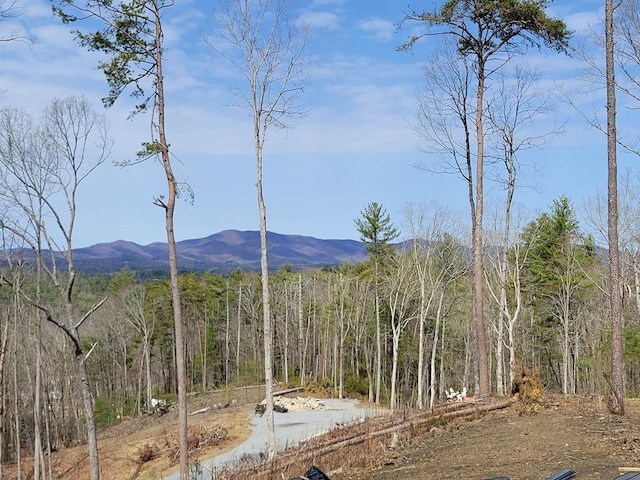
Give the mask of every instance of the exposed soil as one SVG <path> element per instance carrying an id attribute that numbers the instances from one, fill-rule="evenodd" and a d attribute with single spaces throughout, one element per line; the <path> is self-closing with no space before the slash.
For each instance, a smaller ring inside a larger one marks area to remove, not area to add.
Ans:
<path id="1" fill-rule="evenodd" d="M 144 414 L 138 417 L 126 418 L 118 424 L 101 430 L 98 437 L 101 478 L 105 480 L 156 480 L 178 469 L 178 416 L 177 407 L 169 407 L 165 413 Z M 246 439 L 250 432 L 250 416 L 254 413 L 256 393 L 250 389 L 241 389 L 232 394 L 228 392 L 195 396 L 189 399 L 189 442 L 191 454 L 194 458 L 208 458 L 226 452 Z M 86 444 L 62 449 L 51 454 L 51 467 L 56 478 L 67 480 L 86 480 L 89 476 L 89 462 Z M 17 479 L 15 466 L 4 465 L 5 479 Z M 32 478 L 32 458 L 24 462 L 23 472 L 29 472 L 27 478 Z"/>
<path id="2" fill-rule="evenodd" d="M 513 480 L 544 479 L 564 469 L 575 470 L 578 479 L 589 478 L 613 479 L 619 475 L 619 467 L 640 467 L 640 403 L 637 398 L 626 400 L 626 416 L 613 416 L 608 413 L 605 402 L 598 398 L 560 397 L 546 397 L 534 406 L 525 408 L 517 403 L 507 408 L 493 411 L 471 419 L 457 419 L 419 435 L 411 435 L 400 440 L 400 445 L 395 448 L 388 447 L 376 463 L 358 471 L 346 472 L 338 478 L 391 480 L 402 479 L 484 479 L 507 476 Z"/>
<path id="3" fill-rule="evenodd" d="M 317 464 L 332 480 L 461 479 L 485 479 L 504 476 L 516 480 L 544 479 L 565 468 L 575 470 L 578 479 L 587 478 L 614 479 L 619 473 L 619 467 L 640 467 L 640 400 L 626 399 L 626 416 L 613 416 L 608 413 L 605 402 L 598 398 L 546 396 L 533 406 L 523 407 L 519 402 L 505 408 L 403 430 L 395 434 L 381 435 L 351 448 L 342 447 L 330 455 L 319 455 L 303 465 Z M 155 479 L 176 470 L 177 412 L 173 410 L 159 417 L 147 416 L 126 420 L 101 432 L 99 438 L 101 469 L 104 480 Z M 208 458 L 228 450 L 246 439 L 249 433 L 249 417 L 254 414 L 255 403 L 214 409 L 220 398 L 213 395 L 206 395 L 193 402 L 190 411 L 207 410 L 189 417 L 190 441 L 193 457 Z M 79 480 L 88 478 L 88 463 L 85 445 L 54 452 L 51 457 L 53 469 L 60 479 Z M 291 478 L 304 473 L 302 464 L 271 474 L 271 478 Z M 15 478 L 15 468 L 5 464 L 4 470 L 5 478 Z M 329 435 L 334 439 L 354 434 L 346 429 Z M 376 431 L 371 425 L 368 431 Z"/>

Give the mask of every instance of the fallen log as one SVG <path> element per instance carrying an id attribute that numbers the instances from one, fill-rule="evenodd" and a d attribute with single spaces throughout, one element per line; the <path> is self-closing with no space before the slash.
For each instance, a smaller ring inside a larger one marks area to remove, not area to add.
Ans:
<path id="1" fill-rule="evenodd" d="M 299 392 L 304 390 L 304 387 L 295 387 L 291 388 L 277 391 L 273 391 L 273 396 L 278 396 L 285 395 L 290 393 Z"/>
<path id="2" fill-rule="evenodd" d="M 278 471 L 285 471 L 300 462 L 305 463 L 319 458 L 339 450 L 366 442 L 373 439 L 420 426 L 436 421 L 474 415 L 508 407 L 517 401 L 517 397 L 512 397 L 492 403 L 476 404 L 467 404 L 461 403 L 453 404 L 442 413 L 437 413 L 431 411 L 414 415 L 400 422 L 372 432 L 370 431 L 364 434 L 357 434 L 347 438 L 343 437 L 320 444 L 314 444 L 291 449 L 279 454 L 274 460 L 251 466 L 242 467 L 234 472 L 240 475 L 250 472 L 252 478 L 268 475 L 276 467 Z M 244 478 L 241 476 L 233 478 Z"/>
<path id="3" fill-rule="evenodd" d="M 210 407 L 204 407 L 204 408 L 194 411 L 188 414 L 190 415 L 190 416 L 199 414 L 204 413 L 205 413 L 210 410 Z"/>

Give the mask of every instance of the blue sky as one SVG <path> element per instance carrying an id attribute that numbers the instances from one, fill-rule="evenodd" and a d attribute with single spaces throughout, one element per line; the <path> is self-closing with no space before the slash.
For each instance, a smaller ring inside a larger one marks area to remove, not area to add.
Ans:
<path id="1" fill-rule="evenodd" d="M 299 16 L 311 25 L 313 34 L 306 52 L 311 83 L 302 98 L 312 109 L 288 131 L 270 131 L 265 148 L 265 195 L 268 229 L 279 233 L 307 235 L 319 238 L 359 239 L 353 221 L 368 203 L 376 200 L 385 207 L 395 224 L 403 228 L 406 205 L 436 202 L 460 212 L 461 218 L 469 217 L 464 184 L 456 177 L 431 174 L 413 167 L 426 156 L 417 149 L 420 141 L 411 127 L 427 51 L 437 46 L 437 38 L 424 41 L 412 54 L 395 52 L 411 31 L 407 28 L 398 31 L 396 27 L 409 5 L 418 10 L 433 2 L 382 0 L 307 0 Z M 259 222 L 255 186 L 256 176 L 249 112 L 233 106 L 227 88 L 240 83 L 227 63 L 206 46 L 201 35 L 214 29 L 213 1 L 181 0 L 167 12 L 165 20 L 168 139 L 174 155 L 177 178 L 189 184 L 195 193 L 194 205 L 181 201 L 176 212 L 176 239 L 201 238 L 225 229 L 258 230 Z M 0 24 L 0 32 L 22 31 L 37 39 L 31 47 L 23 43 L 1 43 L 0 84 L 0 105 L 23 108 L 37 116 L 55 97 L 84 94 L 98 110 L 108 89 L 102 73 L 95 68 L 99 57 L 78 47 L 69 29 L 51 14 L 49 0 L 22 0 L 23 15 Z M 163 212 L 151 203 L 154 196 L 165 193 L 164 171 L 154 162 L 121 169 L 108 163 L 101 166 L 80 189 L 74 246 L 79 247 L 122 239 L 142 244 L 165 240 Z M 517 193 L 516 202 L 526 206 L 532 214 L 545 209 L 560 195 L 567 194 L 576 205 L 599 192 L 606 192 L 606 157 L 604 136 L 592 131 L 571 107 L 561 103 L 553 115 L 559 121 L 569 122 L 565 134 L 537 150 L 527 152 L 523 161 L 536 167 L 526 170 L 522 182 L 530 186 Z M 110 119 L 112 136 L 117 140 L 111 160 L 132 159 L 141 142 L 148 140 L 148 116 L 126 120 L 134 102 L 125 95 L 113 108 L 104 111 Z M 579 33 L 602 20 L 602 1 L 576 1 L 553 2 L 549 13 L 566 21 L 570 29 Z M 556 80 L 571 83 L 580 63 L 565 56 L 533 52 L 528 57 L 550 89 L 556 89 Z M 621 152 L 621 168 L 634 163 Z"/>

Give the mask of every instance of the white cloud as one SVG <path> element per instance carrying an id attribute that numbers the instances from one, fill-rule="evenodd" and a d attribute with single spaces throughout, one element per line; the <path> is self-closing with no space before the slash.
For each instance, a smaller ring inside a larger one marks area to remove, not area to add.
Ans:
<path id="1" fill-rule="evenodd" d="M 359 22 L 359 28 L 368 33 L 372 34 L 377 38 L 384 40 L 391 40 L 396 29 L 393 23 L 387 20 L 376 18 L 371 18 Z"/>
<path id="2" fill-rule="evenodd" d="M 345 0 L 313 0 L 313 5 L 323 6 L 328 5 L 343 5 L 345 2 Z"/>
<path id="3" fill-rule="evenodd" d="M 567 15 L 563 19 L 566 24 L 568 29 L 576 33 L 585 33 L 590 31 L 591 29 L 603 24 L 604 14 L 600 11 L 592 11 L 590 12 L 578 12 Z"/>
<path id="4" fill-rule="evenodd" d="M 333 29 L 338 28 L 340 22 L 338 17 L 336 14 L 329 12 L 320 12 L 306 11 L 301 14 L 300 19 L 303 22 L 307 24 L 312 28 L 324 28 Z"/>

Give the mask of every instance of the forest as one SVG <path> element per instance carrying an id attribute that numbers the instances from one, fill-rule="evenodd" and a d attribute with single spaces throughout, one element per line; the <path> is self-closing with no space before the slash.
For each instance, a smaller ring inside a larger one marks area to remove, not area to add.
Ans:
<path id="1" fill-rule="evenodd" d="M 441 402 L 448 388 L 474 390 L 469 251 L 446 210 L 424 210 L 417 212 L 415 236 L 399 250 L 391 246 L 360 264 L 296 272 L 286 267 L 269 275 L 273 321 L 273 376 L 283 385 L 321 388 L 337 397 L 356 397 L 391 406 L 430 407 Z M 517 241 L 506 249 L 488 248 L 486 278 L 488 331 L 492 390 L 496 395 L 509 395 L 516 361 L 537 369 L 548 392 L 586 395 L 605 394 L 609 388 L 605 381 L 610 362 L 610 328 L 608 318 L 606 251 L 596 247 L 592 237 L 582 235 L 568 199 L 562 198 L 523 229 Z M 136 272 L 125 269 L 115 275 L 78 275 L 71 300 L 77 311 L 88 311 L 108 297 L 82 328 L 79 347 L 87 354 L 87 371 L 94 397 L 96 425 L 100 428 L 127 416 L 148 412 L 153 398 L 176 401 L 175 341 L 169 280 L 165 278 L 138 280 Z M 75 444 L 84 437 L 82 398 L 76 380 L 74 345 L 27 300 L 39 289 L 36 273 L 21 266 L 2 272 L 12 283 L 2 286 L 4 440 L 10 453 L 13 445 L 34 445 L 34 398 L 39 387 L 45 440 L 58 448 Z M 186 335 L 187 383 L 190 393 L 260 384 L 264 377 L 260 273 L 237 271 L 228 276 L 181 273 L 179 280 Z M 640 388 L 638 340 L 640 336 L 640 273 L 632 251 L 626 250 L 623 272 L 627 395 L 636 396 Z M 52 285 L 42 281 L 39 296 L 52 309 L 51 314 L 60 316 L 65 308 Z M 376 376 L 376 304 L 380 307 L 382 347 L 380 384 Z M 42 379 L 36 384 L 36 367 Z"/>
<path id="2" fill-rule="evenodd" d="M 445 37 L 424 66 L 425 85 L 418 96 L 415 129 L 426 157 L 422 170 L 457 175 L 469 194 L 469 217 L 463 218 L 439 204 L 407 205 L 403 218 L 392 218 L 381 203 L 371 201 L 353 221 L 368 252 L 366 261 L 317 269 L 268 268 L 267 209 L 263 197 L 263 156 L 267 133 L 305 115 L 297 101 L 309 82 L 302 54 L 310 36 L 286 1 L 224 1 L 216 14 L 223 35 L 205 41 L 246 79 L 235 100 L 251 114 L 261 245 L 260 271 L 235 271 L 230 274 L 182 272 L 176 256 L 174 217 L 177 198 L 190 192 L 175 176 L 164 107 L 163 21 L 175 5 L 161 0 L 92 1 L 54 0 L 52 13 L 65 24 L 89 26 L 73 31 L 80 47 L 101 55 L 98 65 L 109 87 L 104 106 L 111 107 L 127 91 L 137 102 L 130 115 L 149 117 L 151 136 L 127 167 L 148 161 L 157 162 L 166 179 L 166 192 L 152 200 L 165 217 L 169 270 L 156 277 L 126 268 L 113 275 L 86 275 L 74 269 L 74 230 L 83 182 L 108 158 L 113 144 L 105 117 L 79 95 L 54 100 L 37 119 L 19 108 L 0 108 L 0 230 L 2 237 L 0 272 L 0 463 L 20 463 L 23 455 L 35 457 L 33 477 L 47 479 L 44 452 L 87 442 L 93 480 L 100 478 L 96 431 L 124 418 L 147 413 L 159 399 L 180 406 L 180 480 L 187 479 L 186 400 L 188 394 L 253 385 L 265 386 L 267 420 L 272 422 L 274 385 L 320 389 L 335 397 L 356 397 L 391 408 L 430 408 L 442 401 L 450 389 L 482 397 L 511 395 L 514 376 L 524 368 L 539 377 L 549 393 L 609 396 L 615 413 L 624 414 L 624 397 L 640 394 L 640 281 L 637 177 L 631 171 L 619 180 L 615 153 L 618 148 L 635 154 L 633 145 L 615 137 L 615 94 L 635 97 L 640 9 L 635 1 L 624 0 L 614 15 L 610 1 L 606 2 L 606 35 L 595 34 L 591 51 L 570 46 L 572 35 L 563 21 L 546 15 L 547 1 L 447 1 L 440 10 L 407 13 L 400 24 L 412 32 L 398 50 L 410 51 L 428 35 Z M 536 72 L 522 61 L 530 47 L 580 56 L 590 69 L 584 80 L 607 85 L 607 119 L 584 117 L 608 144 L 608 191 L 577 207 L 564 195 L 530 218 L 518 212 L 512 199 L 520 186 L 520 155 L 561 133 L 551 122 L 552 103 Z M 617 58 L 607 56 L 606 69 L 593 52 L 609 54 L 615 17 Z M 504 193 L 489 204 L 486 188 Z M 621 74 L 616 80 L 609 74 L 616 65 Z M 268 457 L 275 455 L 270 436 Z"/>

